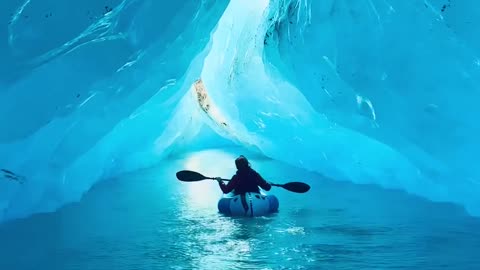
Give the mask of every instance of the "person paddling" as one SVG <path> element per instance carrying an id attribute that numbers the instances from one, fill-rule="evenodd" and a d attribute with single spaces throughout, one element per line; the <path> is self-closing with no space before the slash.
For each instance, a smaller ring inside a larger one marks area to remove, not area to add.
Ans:
<path id="1" fill-rule="evenodd" d="M 216 177 L 215 180 L 217 180 L 222 191 L 225 194 L 232 192 L 236 195 L 242 195 L 248 192 L 260 193 L 259 187 L 268 192 L 271 189 L 272 185 L 268 182 L 256 171 L 251 167 L 249 162 L 245 156 L 241 155 L 235 160 L 237 171 L 230 181 L 226 185 L 220 177 Z"/>

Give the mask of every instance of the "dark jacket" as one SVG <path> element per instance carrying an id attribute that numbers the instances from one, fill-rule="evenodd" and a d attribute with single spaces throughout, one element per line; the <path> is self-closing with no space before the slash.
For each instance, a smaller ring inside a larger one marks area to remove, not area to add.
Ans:
<path id="1" fill-rule="evenodd" d="M 267 191 L 271 190 L 271 185 L 265 180 L 254 170 L 249 168 L 241 171 L 237 170 L 236 174 L 232 177 L 231 181 L 226 184 L 222 181 L 219 182 L 220 187 L 224 194 L 234 191 L 234 195 L 244 194 L 248 192 L 255 192 L 260 193 L 259 187 Z"/>

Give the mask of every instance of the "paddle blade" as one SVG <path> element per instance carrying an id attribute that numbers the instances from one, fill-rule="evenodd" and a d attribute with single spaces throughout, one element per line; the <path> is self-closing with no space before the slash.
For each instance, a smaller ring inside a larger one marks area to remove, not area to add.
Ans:
<path id="1" fill-rule="evenodd" d="M 201 180 L 209 179 L 209 178 L 197 172 L 193 171 L 185 170 L 181 170 L 183 171 L 179 171 L 176 173 L 176 177 L 181 181 L 188 182 L 202 181 Z"/>
<path id="2" fill-rule="evenodd" d="M 310 190 L 310 186 L 308 184 L 301 182 L 290 182 L 285 184 L 279 185 L 278 186 L 282 187 L 287 190 L 298 193 L 304 193 Z"/>

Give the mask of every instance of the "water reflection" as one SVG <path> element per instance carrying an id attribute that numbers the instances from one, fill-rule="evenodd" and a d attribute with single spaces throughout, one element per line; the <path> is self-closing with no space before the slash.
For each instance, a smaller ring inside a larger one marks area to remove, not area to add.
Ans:
<path id="1" fill-rule="evenodd" d="M 252 257 L 256 250 L 261 249 L 264 241 L 260 240 L 269 230 L 268 226 L 273 218 L 236 218 L 226 217 L 217 212 L 216 204 L 220 196 L 216 187 L 208 184 L 194 187 L 187 188 L 187 195 L 182 201 L 178 213 L 178 220 L 184 225 L 179 227 L 183 231 L 175 233 L 185 236 L 177 243 L 178 247 L 184 250 L 184 255 L 188 257 L 193 269 L 226 269 L 248 267 L 260 262 L 258 256 Z"/>

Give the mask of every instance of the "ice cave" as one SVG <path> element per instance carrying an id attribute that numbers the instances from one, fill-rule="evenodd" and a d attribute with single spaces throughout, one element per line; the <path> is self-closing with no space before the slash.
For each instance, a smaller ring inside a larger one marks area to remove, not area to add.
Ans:
<path id="1" fill-rule="evenodd" d="M 480 152 L 480 106 L 476 104 L 480 96 L 480 7 L 476 1 L 462 0 L 192 0 L 174 1 L 152 0 L 3 0 L 0 4 L 0 208 L 0 269 L 443 269 L 480 269 L 480 171 L 475 153 Z M 238 163 L 242 154 L 248 162 L 246 174 Z M 224 194 L 222 185 L 234 188 Z"/>

